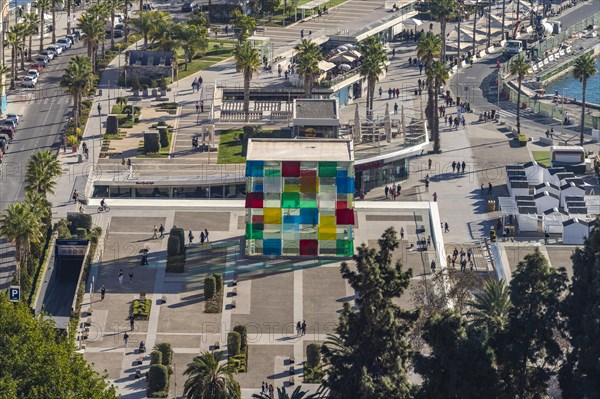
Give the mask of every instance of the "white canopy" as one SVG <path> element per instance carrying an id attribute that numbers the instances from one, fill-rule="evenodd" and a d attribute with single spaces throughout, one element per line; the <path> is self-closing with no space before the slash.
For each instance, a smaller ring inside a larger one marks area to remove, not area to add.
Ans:
<path id="1" fill-rule="evenodd" d="M 415 18 L 410 18 L 404 21 L 403 20 L 403 24 L 410 25 L 419 26 L 423 24 L 424 23 L 420 20 Z"/>
<path id="2" fill-rule="evenodd" d="M 334 68 L 335 68 L 336 65 L 333 63 L 325 61 L 321 60 L 323 61 L 319 61 L 318 64 L 319 70 L 323 71 L 321 72 L 326 72 Z"/>

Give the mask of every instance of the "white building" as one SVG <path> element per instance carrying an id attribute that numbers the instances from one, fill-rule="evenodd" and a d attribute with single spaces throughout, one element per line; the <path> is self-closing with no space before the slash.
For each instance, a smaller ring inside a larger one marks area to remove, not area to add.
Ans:
<path id="1" fill-rule="evenodd" d="M 548 182 L 544 182 L 539 184 L 534 187 L 534 194 L 537 194 L 541 192 L 548 192 L 560 197 L 560 190 L 559 186 L 553 184 Z"/>
<path id="2" fill-rule="evenodd" d="M 578 186 L 572 181 L 564 184 L 560 186 L 561 191 L 560 198 L 560 204 L 562 208 L 566 207 L 566 197 L 579 197 L 583 198 L 585 194 L 585 190 L 581 187 Z"/>
<path id="3" fill-rule="evenodd" d="M 585 238 L 587 238 L 593 227 L 595 221 L 586 221 L 576 218 L 574 218 L 563 222 L 563 243 L 573 245 L 580 245 L 584 244 Z"/>
<path id="4" fill-rule="evenodd" d="M 543 191 L 534 195 L 534 202 L 535 202 L 538 214 L 543 214 L 546 210 L 556 208 L 559 206 L 560 202 L 559 197 L 555 194 L 545 191 Z"/>
<path id="5" fill-rule="evenodd" d="M 532 161 L 524 164 L 523 165 L 528 181 L 530 185 L 536 185 L 541 184 L 544 180 L 544 172 L 545 168 L 541 167 L 536 161 Z"/>

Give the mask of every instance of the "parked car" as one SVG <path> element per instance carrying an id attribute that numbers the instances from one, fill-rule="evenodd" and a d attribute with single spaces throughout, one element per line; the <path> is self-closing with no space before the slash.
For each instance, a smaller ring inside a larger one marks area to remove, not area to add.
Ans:
<path id="1" fill-rule="evenodd" d="M 40 73 L 35 69 L 29 69 L 27 73 L 27 76 L 36 76 L 34 77 L 39 78 Z"/>
<path id="2" fill-rule="evenodd" d="M 4 134 L 0 134 L 0 147 L 4 153 L 7 153 L 9 148 L 9 144 L 10 138 L 8 135 Z"/>
<path id="3" fill-rule="evenodd" d="M 187 2 L 183 4 L 182 8 L 182 12 L 190 12 L 196 9 L 197 8 L 197 4 L 193 2 Z"/>
<path id="4" fill-rule="evenodd" d="M 14 137 L 16 132 L 15 129 L 8 126 L 0 126 L 0 137 L 3 136 L 3 135 L 8 137 L 9 141 L 11 141 Z"/>
<path id="5" fill-rule="evenodd" d="M 155 10 L 155 8 L 152 4 L 146 3 L 144 4 L 143 5 L 142 10 L 145 11 L 150 11 Z"/>
<path id="6" fill-rule="evenodd" d="M 53 51 L 57 54 L 55 55 L 60 55 L 63 51 L 64 50 L 63 46 L 55 44 L 50 44 L 46 49 L 50 51 Z"/>
<path id="7" fill-rule="evenodd" d="M 6 117 L 6 119 L 15 121 L 16 125 L 18 125 L 20 120 L 20 116 L 18 114 L 12 113 L 8 113 Z"/>
<path id="8" fill-rule="evenodd" d="M 32 88 L 34 88 L 37 83 L 38 79 L 36 76 L 25 76 L 22 82 L 22 86 Z"/>
<path id="9" fill-rule="evenodd" d="M 17 125 L 16 121 L 8 119 L 6 119 L 2 121 L 2 127 L 7 126 L 12 129 L 15 130 Z"/>
<path id="10" fill-rule="evenodd" d="M 70 43 L 74 44 L 78 41 L 80 40 L 75 36 L 77 35 L 71 34 L 70 35 L 66 35 L 66 39 L 67 38 L 72 42 Z"/>
<path id="11" fill-rule="evenodd" d="M 119 38 L 123 37 L 124 34 L 122 30 L 117 30 L 115 29 L 113 34 L 114 36 L 114 38 Z"/>
<path id="12" fill-rule="evenodd" d="M 49 60 L 53 60 L 56 55 L 54 51 L 47 50 L 43 50 L 39 53 L 42 55 L 48 57 Z"/>
<path id="13" fill-rule="evenodd" d="M 39 56 L 33 60 L 37 63 L 33 65 L 41 65 L 42 67 L 46 67 L 49 61 L 48 57 L 44 56 Z"/>
<path id="14" fill-rule="evenodd" d="M 69 38 L 64 37 L 66 38 L 62 38 L 58 39 L 56 43 L 60 45 L 64 45 L 63 44 L 67 47 L 65 48 L 68 49 L 70 48 L 72 44 Z"/>

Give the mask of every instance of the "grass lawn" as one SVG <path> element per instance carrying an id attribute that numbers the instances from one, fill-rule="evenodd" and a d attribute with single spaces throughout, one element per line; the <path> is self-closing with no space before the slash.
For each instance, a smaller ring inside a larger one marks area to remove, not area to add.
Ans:
<path id="1" fill-rule="evenodd" d="M 263 17 L 257 20 L 257 27 L 261 27 L 264 23 L 267 26 L 277 27 L 278 26 L 283 26 L 283 21 L 284 17 L 283 12 L 284 10 L 283 3 L 273 14 L 272 18 L 269 21 L 269 18 Z M 291 24 L 295 22 L 294 13 L 294 9 L 288 6 L 286 9 L 286 26 Z M 329 10 L 330 9 L 347 1 L 348 0 L 330 0 L 325 4 Z M 304 5 L 312 0 L 298 0 L 298 6 Z M 302 11 L 297 9 L 297 21 L 300 21 L 302 17 Z M 310 12 L 308 9 L 305 13 L 306 17 L 310 16 Z M 315 15 L 317 15 L 317 11 L 315 9 Z M 321 10 L 323 7 L 321 5 Z"/>
<path id="2" fill-rule="evenodd" d="M 236 138 L 243 133 L 243 129 L 233 129 L 231 130 L 226 130 L 221 132 L 218 150 L 218 164 L 230 164 L 245 163 L 245 157 L 241 155 L 242 151 L 242 142 Z"/>
<path id="3" fill-rule="evenodd" d="M 551 167 L 550 152 L 551 151 L 532 151 L 533 156 L 535 161 L 540 165 L 544 167 L 549 168 Z"/>
<path id="4" fill-rule="evenodd" d="M 184 57 L 183 50 L 179 49 L 177 52 L 179 69 L 178 75 L 178 79 L 182 79 L 195 73 L 211 66 L 232 56 L 236 41 L 228 39 L 209 39 L 207 52 L 200 58 L 195 59 L 187 65 L 187 71 L 185 70 L 186 66 L 186 61 Z M 215 49 L 215 45 L 219 47 Z"/>

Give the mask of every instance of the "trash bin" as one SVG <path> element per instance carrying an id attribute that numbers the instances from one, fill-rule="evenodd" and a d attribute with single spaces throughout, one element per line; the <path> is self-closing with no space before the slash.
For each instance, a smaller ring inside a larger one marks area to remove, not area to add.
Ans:
<path id="1" fill-rule="evenodd" d="M 78 157 L 78 163 L 81 163 L 83 160 L 82 154 L 79 154 Z"/>

